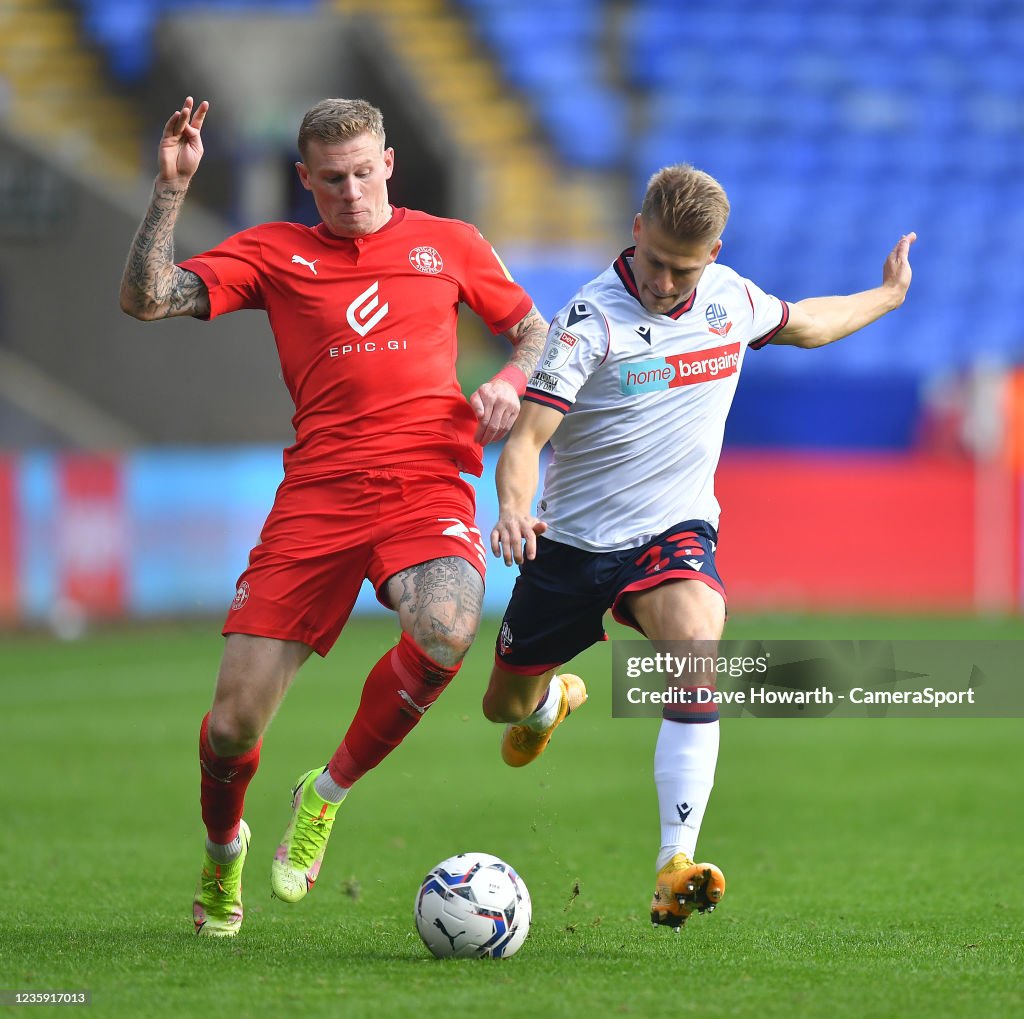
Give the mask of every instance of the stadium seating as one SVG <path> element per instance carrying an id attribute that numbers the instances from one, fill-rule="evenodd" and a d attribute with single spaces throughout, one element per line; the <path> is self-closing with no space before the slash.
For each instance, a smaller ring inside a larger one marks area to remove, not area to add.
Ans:
<path id="1" fill-rule="evenodd" d="M 88 34 L 106 53 L 111 69 L 118 79 L 129 82 L 143 77 L 153 58 L 153 35 L 159 10 L 159 3 L 134 0 L 81 0 L 83 25 Z"/>
<path id="2" fill-rule="evenodd" d="M 478 37 L 491 49 L 508 83 L 530 96 L 537 117 L 559 157 L 567 164 L 598 170 L 615 169 L 627 142 L 627 111 L 624 97 L 606 82 L 600 45 L 602 25 L 591 0 L 562 0 L 554 4 L 537 0 L 522 0 L 514 5 L 494 3 L 490 0 L 474 0 L 470 3 Z"/>
<path id="3" fill-rule="evenodd" d="M 1013 264 L 1021 226 L 1024 114 L 1019 98 L 1024 86 L 1024 7 L 1006 0 L 910 0 L 897 6 L 866 2 L 820 5 L 808 0 L 781 0 L 768 8 L 754 0 L 679 4 L 677 0 L 639 0 L 623 7 L 618 21 L 610 21 L 612 6 L 604 2 L 522 0 L 512 16 L 498 0 L 459 0 L 514 85 L 528 91 L 561 159 L 619 171 L 630 180 L 630 194 L 637 200 L 650 173 L 662 165 L 687 160 L 717 175 L 730 191 L 735 213 L 727 232 L 724 259 L 786 298 L 861 288 L 876 278 L 884 254 L 902 231 L 916 228 L 915 281 L 909 308 L 821 356 L 835 370 L 868 370 L 884 365 L 918 373 L 955 370 L 979 355 L 1012 362 L 1024 358 L 1024 284 L 1010 271 L 987 283 L 990 268 Z M 606 118 L 627 104 L 596 95 L 615 81 L 641 116 L 620 132 L 607 129 Z M 785 352 L 765 361 L 766 370 L 803 373 L 806 359 Z M 570 144 L 573 137 L 586 143 L 595 124 L 601 135 L 592 148 Z"/>
<path id="4" fill-rule="evenodd" d="M 873 0 L 822 5 L 809 0 L 782 0 L 767 6 L 754 0 L 635 0 L 631 3 L 583 0 L 450 0 L 447 5 L 470 23 L 481 50 L 491 55 L 509 88 L 529 98 L 537 126 L 560 164 L 624 183 L 623 193 L 636 202 L 650 173 L 668 163 L 688 161 L 709 170 L 725 183 L 734 206 L 723 259 L 785 298 L 858 289 L 877 279 L 883 256 L 902 231 L 917 229 L 914 288 L 905 311 L 826 355 L 836 371 L 886 365 L 919 373 L 953 369 L 978 355 L 1014 361 L 1024 358 L 1024 275 L 1003 268 L 1018 261 L 1024 170 L 1024 6 L 1013 0 L 907 0 L 896 6 Z M 153 24 L 163 12 L 195 4 L 198 0 L 79 0 L 85 26 L 110 53 L 114 71 L 128 80 L 145 72 Z M 538 304 L 557 307 L 567 296 L 539 280 Z M 764 362 L 800 374 L 802 361 L 784 354 Z M 234 9 L 249 6 L 240 0 L 205 0 L 206 6 Z M 275 7 L 314 7 L 314 0 L 276 0 Z"/>
<path id="5" fill-rule="evenodd" d="M 90 38 L 106 53 L 112 71 L 122 82 L 131 83 L 143 78 L 153 62 L 153 36 L 158 20 L 163 14 L 195 8 L 228 12 L 252 10 L 258 8 L 273 10 L 313 10 L 317 5 L 317 0 L 203 0 L 76 0 L 82 13 L 83 27 Z"/>
<path id="6" fill-rule="evenodd" d="M 1019 202 L 1024 114 L 1019 101 L 1024 75 L 1019 55 L 1024 29 L 1019 5 L 982 0 L 944 4 L 905 3 L 897 11 L 869 4 L 820 6 L 803 0 L 774 3 L 770 12 L 751 2 L 688 5 L 683 32 L 667 33 L 680 8 L 669 0 L 639 0 L 626 15 L 620 59 L 631 87 L 647 98 L 648 120 L 626 157 L 636 195 L 653 168 L 684 160 L 708 169 L 726 184 L 735 207 L 723 258 L 773 291 L 790 298 L 868 285 L 898 233 L 916 228 L 921 239 L 914 252 L 915 282 L 907 310 L 821 356 L 836 369 L 856 371 L 884 366 L 926 374 L 957 369 L 980 355 L 1010 362 L 1024 357 L 1024 329 L 1019 325 L 1024 297 L 1020 274 L 1002 271 L 989 283 L 991 268 L 1013 264 L 1013 239 L 1020 236 Z M 800 371 L 796 355 L 771 358 L 788 371 Z"/>

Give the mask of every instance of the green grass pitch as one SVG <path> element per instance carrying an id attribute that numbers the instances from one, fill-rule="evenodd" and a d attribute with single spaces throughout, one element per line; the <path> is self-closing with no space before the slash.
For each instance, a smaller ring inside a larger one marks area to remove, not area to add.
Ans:
<path id="1" fill-rule="evenodd" d="M 591 700 L 558 734 L 544 758 L 522 772 L 503 767 L 497 752 L 499 729 L 483 721 L 478 705 L 491 660 L 494 625 L 488 622 L 457 681 L 400 749 L 354 790 L 340 816 L 316 890 L 295 907 L 270 900 L 269 862 L 288 815 L 288 788 L 299 772 L 327 759 L 355 707 L 362 677 L 397 635 L 390 621 L 356 619 L 328 658 L 305 667 L 265 739 L 263 764 L 249 791 L 246 815 L 254 835 L 245 877 L 246 925 L 234 941 L 200 941 L 191 932 L 190 903 L 201 855 L 196 748 L 198 721 L 209 702 L 221 642 L 214 624 L 100 633 L 67 645 L 25 635 L 0 639 L 0 715 L 2 719 L 0 989 L 92 991 L 90 1014 L 134 1016 L 555 1017 L 566 1016 L 1007 1017 L 1024 1015 L 1022 719 L 726 719 L 715 792 L 703 828 L 699 853 L 723 867 L 729 891 L 716 914 L 695 918 L 678 937 L 647 922 L 658 833 L 651 764 L 657 721 L 611 719 L 608 647 L 593 648 L 574 664 L 589 681 Z M 421 876 L 438 860 L 465 849 L 497 853 L 518 868 L 534 896 L 534 928 L 522 951 L 510 961 L 437 961 L 420 945 L 411 916 Z M 776 618 L 733 622 L 729 637 L 1023 638 L 1020 622 Z"/>

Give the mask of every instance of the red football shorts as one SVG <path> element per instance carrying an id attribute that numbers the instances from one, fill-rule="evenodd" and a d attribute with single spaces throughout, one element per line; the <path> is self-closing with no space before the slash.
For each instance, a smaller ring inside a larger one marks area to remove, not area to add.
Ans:
<path id="1" fill-rule="evenodd" d="M 380 602 L 390 608 L 385 588 L 386 581 L 396 573 L 429 560 L 454 556 L 468 561 L 484 578 L 486 561 L 480 533 L 475 524 L 475 493 L 453 465 L 440 475 L 423 469 L 398 467 L 354 471 L 338 477 L 285 479 L 279 488 L 258 545 L 250 552 L 249 566 L 238 580 L 235 598 L 227 614 L 223 634 L 238 633 L 304 642 L 322 656 L 330 650 L 348 619 L 364 578 L 371 579 Z"/>

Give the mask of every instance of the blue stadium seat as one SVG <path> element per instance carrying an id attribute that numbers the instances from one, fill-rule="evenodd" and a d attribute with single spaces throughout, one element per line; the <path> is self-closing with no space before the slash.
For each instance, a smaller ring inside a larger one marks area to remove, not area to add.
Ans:
<path id="1" fill-rule="evenodd" d="M 134 0 L 91 0 L 83 6 L 83 28 L 107 54 L 112 72 L 121 80 L 131 83 L 140 79 L 149 71 L 153 58 L 153 35 L 159 14 L 159 6 L 156 0 L 147 3 Z"/>
<path id="2" fill-rule="evenodd" d="M 811 94 L 827 96 L 835 96 L 850 85 L 854 78 L 848 63 L 838 51 L 825 48 L 816 49 L 810 46 L 806 46 L 793 54 L 785 66 L 785 75 L 792 88 Z"/>
<path id="3" fill-rule="evenodd" d="M 777 93 L 778 106 L 785 114 L 788 128 L 793 132 L 812 137 L 820 145 L 821 139 L 836 128 L 839 117 L 839 108 L 835 95 L 793 89 Z"/>
<path id="4" fill-rule="evenodd" d="M 627 152 L 626 115 L 623 99 L 616 92 L 594 85 L 567 90 L 557 89 L 546 95 L 538 106 L 537 113 L 560 157 L 569 164 L 595 170 L 606 170 L 619 168 Z"/>
<path id="5" fill-rule="evenodd" d="M 744 40 L 750 40 L 757 48 L 764 60 L 756 63 L 776 62 L 781 64 L 786 62 L 794 50 L 803 44 L 807 19 L 806 14 L 795 6 L 789 9 L 759 4 L 754 4 L 744 14 L 738 27 Z"/>
<path id="6" fill-rule="evenodd" d="M 599 85 L 601 77 L 601 69 L 593 51 L 580 47 L 548 42 L 541 46 L 529 48 L 520 53 L 510 50 L 504 50 L 498 60 L 504 76 L 511 85 L 522 90 L 539 105 L 552 90 L 566 90 Z"/>
<path id="7" fill-rule="evenodd" d="M 550 319 L 571 299 L 578 289 L 608 267 L 618 252 L 585 253 L 546 249 L 543 253 L 529 252 L 503 252 L 511 271 L 517 280 L 531 296 L 541 314 Z M 628 233 L 623 240 L 623 248 L 628 240 Z"/>
<path id="8" fill-rule="evenodd" d="M 965 55 L 972 57 L 977 54 L 994 52 L 1001 26 L 998 21 L 989 18 L 959 14 L 946 14 L 945 16 L 928 18 L 924 23 L 928 33 L 928 51 L 947 54 L 957 58 Z"/>
<path id="9" fill-rule="evenodd" d="M 903 61 L 909 55 L 919 51 L 929 39 L 928 19 L 893 8 L 871 19 L 870 33 L 873 44 L 885 52 Z"/>
<path id="10" fill-rule="evenodd" d="M 626 14 L 623 22 L 622 41 L 626 51 L 620 59 L 628 81 L 636 87 L 646 89 L 656 88 L 689 81 L 698 86 L 709 81 L 722 62 L 717 54 L 684 31 L 672 31 L 674 20 L 647 5 L 639 5 Z"/>
<path id="11" fill-rule="evenodd" d="M 120 79 L 129 83 L 136 82 L 148 73 L 154 58 L 154 34 L 159 19 L 163 14 L 195 9 L 232 11 L 271 10 L 313 10 L 319 5 L 316 0 L 249 0 L 78 0 L 85 32 L 107 55 L 111 70 Z"/>
<path id="12" fill-rule="evenodd" d="M 575 5 L 555 4 L 521 3 L 514 6 L 501 6 L 488 11 L 475 22 L 477 33 L 495 52 L 499 59 L 510 59 L 527 56 L 531 50 L 539 48 L 551 50 L 565 44 L 574 48 L 594 46 L 601 30 L 601 22 L 598 18 L 582 16 Z"/>
<path id="13" fill-rule="evenodd" d="M 803 47 L 809 52 L 846 53 L 856 55 L 872 42 L 874 31 L 872 20 L 862 12 L 850 9 L 845 10 L 838 6 L 824 6 L 811 9 L 798 5 L 803 8 L 805 18 L 804 25 Z"/>

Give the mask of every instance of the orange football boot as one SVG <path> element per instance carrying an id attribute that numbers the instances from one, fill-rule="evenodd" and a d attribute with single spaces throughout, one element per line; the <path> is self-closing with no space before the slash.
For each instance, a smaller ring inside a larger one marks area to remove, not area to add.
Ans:
<path id="1" fill-rule="evenodd" d="M 651 920 L 653 925 L 665 925 L 678 930 L 687 920 L 693 912 L 709 912 L 714 910 L 724 896 L 725 890 L 725 879 L 720 869 L 711 863 L 695 863 L 685 853 L 679 852 L 657 874 L 655 891 L 651 906 Z"/>
<path id="2" fill-rule="evenodd" d="M 563 674 L 556 677 L 560 682 L 562 691 L 558 713 L 552 725 L 544 730 L 538 731 L 521 724 L 511 724 L 506 726 L 501 743 L 501 754 L 505 763 L 512 767 L 522 767 L 534 761 L 546 748 L 554 731 L 572 711 L 580 707 L 587 700 L 587 690 L 584 682 L 580 677 L 570 674 Z"/>

